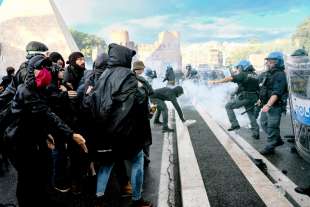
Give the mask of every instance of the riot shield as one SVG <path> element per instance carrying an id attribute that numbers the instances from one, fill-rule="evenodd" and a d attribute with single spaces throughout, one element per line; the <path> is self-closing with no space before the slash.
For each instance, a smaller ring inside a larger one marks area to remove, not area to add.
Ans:
<path id="1" fill-rule="evenodd" d="M 286 65 L 289 90 L 289 98 L 290 108 L 292 120 L 293 130 L 295 138 L 296 147 L 298 152 L 306 161 L 310 162 L 310 61 L 308 56 L 291 56 L 287 58 Z"/>

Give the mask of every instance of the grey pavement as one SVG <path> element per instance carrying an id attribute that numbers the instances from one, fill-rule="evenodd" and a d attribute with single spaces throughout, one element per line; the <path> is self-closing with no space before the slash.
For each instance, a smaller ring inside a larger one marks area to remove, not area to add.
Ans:
<path id="1" fill-rule="evenodd" d="M 201 172 L 208 196 L 211 207 L 234 206 L 239 207 L 250 206 L 257 207 L 266 205 L 264 203 L 244 176 L 238 167 L 224 148 L 204 121 L 200 116 L 197 111 L 192 108 L 183 109 L 186 119 L 193 119 L 197 120 L 197 123 L 189 127 L 189 131 L 194 149 Z"/>

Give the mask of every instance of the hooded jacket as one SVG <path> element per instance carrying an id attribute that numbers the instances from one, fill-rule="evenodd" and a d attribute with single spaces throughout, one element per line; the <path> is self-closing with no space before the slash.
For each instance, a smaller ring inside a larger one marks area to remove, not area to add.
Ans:
<path id="1" fill-rule="evenodd" d="M 116 158 L 130 158 L 142 149 L 144 142 L 143 138 L 139 132 L 138 120 L 141 119 L 141 110 L 143 110 L 136 97 L 139 96 L 138 83 L 134 73 L 130 70 L 132 58 L 136 52 L 125 47 L 115 44 L 110 44 L 108 53 L 109 57 L 107 69 L 102 74 L 100 77 L 92 95 L 94 104 L 93 106 L 95 119 L 96 119 L 101 132 L 104 127 L 105 135 L 106 136 L 98 138 L 97 148 L 111 146 Z"/>
<path id="2" fill-rule="evenodd" d="M 173 88 L 170 88 L 167 87 L 156 89 L 151 97 L 153 99 L 159 99 L 163 101 L 171 101 L 173 105 L 177 111 L 179 116 L 182 121 L 185 121 L 182 111 L 177 101 L 177 97 L 179 97 L 182 93 L 183 95 L 183 89 L 181 86 L 177 86 Z"/>
<path id="3" fill-rule="evenodd" d="M 107 66 L 109 57 L 108 54 L 104 53 L 103 53 L 99 55 L 98 56 L 95 61 L 94 64 L 94 68 L 95 80 L 98 80 L 100 77 L 102 73 L 103 73 Z"/>

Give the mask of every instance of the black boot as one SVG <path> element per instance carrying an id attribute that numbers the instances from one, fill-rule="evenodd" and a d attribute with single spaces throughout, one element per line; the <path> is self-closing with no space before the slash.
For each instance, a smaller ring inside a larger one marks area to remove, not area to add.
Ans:
<path id="1" fill-rule="evenodd" d="M 231 131 L 235 130 L 240 129 L 240 126 L 238 125 L 236 126 L 232 126 L 228 129 L 226 130 Z"/>
<path id="2" fill-rule="evenodd" d="M 295 190 L 297 193 L 308 195 L 310 198 L 310 186 L 306 188 L 300 187 L 296 187 Z"/>

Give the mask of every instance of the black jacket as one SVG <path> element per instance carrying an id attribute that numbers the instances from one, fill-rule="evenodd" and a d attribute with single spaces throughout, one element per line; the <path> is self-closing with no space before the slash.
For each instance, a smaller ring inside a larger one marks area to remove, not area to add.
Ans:
<path id="1" fill-rule="evenodd" d="M 144 137 L 146 146 L 152 144 L 152 136 L 150 122 L 149 118 L 150 114 L 150 108 L 149 101 L 150 97 L 154 92 L 152 87 L 147 80 L 146 80 L 141 76 L 137 76 L 138 82 L 142 83 L 141 84 L 138 88 L 139 92 L 137 95 L 138 101 L 141 108 L 141 113 L 142 111 L 141 117 L 144 117 L 141 119 L 137 121 L 141 122 L 137 125 L 141 126 L 139 128 L 142 134 L 141 136 Z"/>
<path id="2" fill-rule="evenodd" d="M 274 106 L 286 106 L 288 95 L 288 88 L 286 75 L 284 71 L 284 68 L 274 68 L 276 69 L 269 70 L 263 73 L 261 77 L 260 78 L 261 83 L 260 84 L 260 98 L 264 105 L 265 104 L 266 104 L 272 95 L 277 95 L 279 99 L 275 102 Z"/>
<path id="3" fill-rule="evenodd" d="M 12 81 L 14 77 L 13 75 L 6 75 L 8 76 L 4 76 L 2 79 L 2 83 L 1 81 L 0 86 L 3 86 L 4 88 L 5 89 Z"/>
<path id="4" fill-rule="evenodd" d="M 163 82 L 167 80 L 168 81 L 175 81 L 175 74 L 172 68 L 167 68 L 164 80 L 163 81 Z"/>
<path id="5" fill-rule="evenodd" d="M 136 52 L 125 47 L 115 44 L 109 44 L 109 54 L 108 67 L 102 74 L 100 77 L 92 95 L 93 101 L 93 113 L 101 135 L 97 139 L 97 147 L 100 148 L 112 147 L 115 158 L 125 159 L 130 158 L 142 149 L 145 141 L 139 127 L 139 122 L 143 117 L 143 113 L 144 109 L 136 97 L 140 96 L 138 89 L 138 83 L 135 74 L 130 70 L 132 58 Z"/>
<path id="6" fill-rule="evenodd" d="M 25 82 L 19 86 L 13 100 L 11 110 L 16 121 L 7 128 L 5 135 L 7 140 L 13 140 L 16 146 L 16 151 L 17 161 L 24 161 L 29 156 L 33 156 L 33 153 L 46 149 L 47 145 L 46 144 L 47 134 L 64 137 L 68 139 L 72 137 L 73 132 L 60 118 L 49 109 L 44 91 L 38 90 L 35 85 L 34 69 L 30 64 L 28 67 L 28 71 Z"/>
<path id="7" fill-rule="evenodd" d="M 185 121 L 182 111 L 177 101 L 177 97 L 179 97 L 182 93 L 183 95 L 183 89 L 181 86 L 177 86 L 174 88 L 169 88 L 167 87 L 161 88 L 154 90 L 154 94 L 150 97 L 153 99 L 160 99 L 164 101 L 171 101 L 177 111 L 179 116 L 182 121 Z"/>
<path id="8" fill-rule="evenodd" d="M 84 70 L 80 68 L 74 67 L 73 65 L 69 65 L 65 70 L 64 76 L 64 80 L 63 81 L 66 87 L 71 90 L 77 90 L 80 84 L 80 82 L 82 78 L 84 75 Z M 67 86 L 69 85 L 67 84 L 71 84 L 72 86 L 72 88 Z"/>

